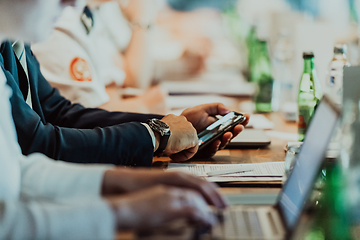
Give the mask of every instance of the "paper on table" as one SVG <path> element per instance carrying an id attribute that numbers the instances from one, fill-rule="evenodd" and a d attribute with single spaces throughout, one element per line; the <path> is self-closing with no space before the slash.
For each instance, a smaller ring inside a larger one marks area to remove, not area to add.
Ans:
<path id="1" fill-rule="evenodd" d="M 255 167 L 254 171 L 250 171 L 221 175 L 221 177 L 257 177 L 255 178 L 262 177 L 279 177 L 281 178 L 284 174 L 284 166 L 285 168 L 284 162 L 270 162 L 268 163 L 258 163 L 250 164 Z M 210 178 L 216 178 L 214 177 L 207 177 L 207 173 L 212 171 L 225 169 L 244 166 L 249 164 L 189 164 L 173 163 L 169 163 L 168 167 L 168 171 L 181 171 L 193 174 L 193 175 L 205 177 Z M 216 176 L 217 179 L 220 176 Z"/>
<path id="2" fill-rule="evenodd" d="M 245 176 L 237 177 L 220 177 L 216 176 L 214 177 L 206 177 L 206 180 L 210 182 L 281 182 L 283 179 L 283 177 L 249 177 Z"/>

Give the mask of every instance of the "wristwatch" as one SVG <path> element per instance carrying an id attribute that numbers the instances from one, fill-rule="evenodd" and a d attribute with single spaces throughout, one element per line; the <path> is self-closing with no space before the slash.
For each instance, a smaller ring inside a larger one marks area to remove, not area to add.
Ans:
<path id="1" fill-rule="evenodd" d="M 164 122 L 158 119 L 154 118 L 152 119 L 147 120 L 147 123 L 152 130 L 159 133 L 160 135 L 160 141 L 158 149 L 155 151 L 154 155 L 157 156 L 161 156 L 163 153 L 167 145 L 168 140 L 171 134 L 170 127 Z"/>

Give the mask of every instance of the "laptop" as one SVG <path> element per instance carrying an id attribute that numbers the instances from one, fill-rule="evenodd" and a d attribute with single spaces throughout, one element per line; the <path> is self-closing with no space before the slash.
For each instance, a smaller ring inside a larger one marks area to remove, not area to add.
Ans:
<path id="1" fill-rule="evenodd" d="M 212 229 L 211 235 L 213 239 L 289 239 L 294 232 L 301 215 L 304 209 L 306 201 L 309 197 L 324 161 L 327 148 L 329 142 L 333 131 L 339 118 L 340 112 L 336 106 L 330 101 L 328 97 L 324 96 L 317 108 L 307 132 L 303 145 L 299 153 L 294 167 L 288 179 L 282 189 L 275 205 L 261 206 L 253 206 L 235 205 L 231 206 L 222 212 L 223 222 Z"/>
<path id="2" fill-rule="evenodd" d="M 251 129 L 245 128 L 239 135 L 232 139 L 230 143 L 225 147 L 230 148 L 245 148 L 243 147 L 252 148 L 264 147 L 268 146 L 271 142 L 270 138 L 265 134 L 264 130 L 255 129 Z"/>

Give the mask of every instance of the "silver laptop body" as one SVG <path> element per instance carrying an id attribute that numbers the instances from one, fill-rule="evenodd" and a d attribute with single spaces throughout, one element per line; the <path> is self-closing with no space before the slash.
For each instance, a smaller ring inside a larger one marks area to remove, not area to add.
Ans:
<path id="1" fill-rule="evenodd" d="M 340 112 L 336 106 L 330 101 L 328 97 L 324 96 L 315 113 L 308 129 L 307 134 L 300 152 L 297 157 L 295 165 L 279 196 L 276 204 L 271 206 L 253 206 L 233 205 L 228 208 L 222 213 L 224 221 L 212 230 L 212 239 L 289 239 L 293 233 L 301 215 L 304 209 L 306 200 L 311 192 L 325 158 L 327 147 L 334 129 L 339 118 Z"/>

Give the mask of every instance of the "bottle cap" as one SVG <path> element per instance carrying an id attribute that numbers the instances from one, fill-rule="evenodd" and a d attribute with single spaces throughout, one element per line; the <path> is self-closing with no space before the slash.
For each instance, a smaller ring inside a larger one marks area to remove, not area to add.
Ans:
<path id="1" fill-rule="evenodd" d="M 314 53 L 312 52 L 303 52 L 303 58 L 306 59 L 314 58 Z"/>
<path id="2" fill-rule="evenodd" d="M 334 47 L 334 53 L 337 54 L 346 54 L 347 50 L 347 46 L 344 44 L 336 44 Z"/>

